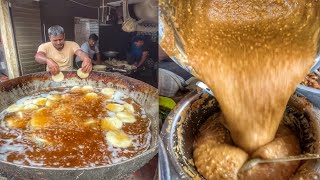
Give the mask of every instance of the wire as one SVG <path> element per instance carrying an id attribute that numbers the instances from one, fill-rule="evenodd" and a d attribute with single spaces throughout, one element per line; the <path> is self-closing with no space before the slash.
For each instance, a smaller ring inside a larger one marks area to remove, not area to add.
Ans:
<path id="1" fill-rule="evenodd" d="M 74 0 L 68 0 L 76 4 L 90 8 L 94 8 L 95 9 L 100 8 L 98 7 L 90 6 L 76 1 Z"/>

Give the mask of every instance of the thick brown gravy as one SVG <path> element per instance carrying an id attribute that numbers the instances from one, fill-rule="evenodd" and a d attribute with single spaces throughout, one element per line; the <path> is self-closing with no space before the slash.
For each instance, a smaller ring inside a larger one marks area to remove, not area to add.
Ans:
<path id="1" fill-rule="evenodd" d="M 207 180 L 222 179 L 229 179 L 252 180 L 256 179 L 263 180 L 275 179 L 280 180 L 285 180 L 289 179 L 299 166 L 299 161 L 286 162 L 280 163 L 269 163 L 256 165 L 251 169 L 243 173 L 238 173 L 239 170 L 246 161 L 251 158 L 256 158 L 271 159 L 297 155 L 301 153 L 299 141 L 295 134 L 290 129 L 283 125 L 280 125 L 278 129 L 274 140 L 258 149 L 250 155 L 243 150 L 235 146 L 232 141 L 229 132 L 221 123 L 223 120 L 223 116 L 217 113 L 211 117 L 203 124 L 197 137 L 194 143 L 194 153 L 193 151 L 194 162 L 198 170 Z"/>
<path id="2" fill-rule="evenodd" d="M 213 91 L 220 105 L 225 117 L 224 124 L 228 129 L 235 144 L 247 151 L 251 152 L 273 140 L 289 98 L 297 86 L 307 74 L 313 63 L 317 53 L 320 25 L 320 2 L 313 0 L 268 0 L 243 1 L 233 0 L 226 1 L 198 0 L 187 0 L 183 1 L 177 0 L 168 0 L 168 4 L 164 0 L 160 2 L 164 8 L 171 12 L 170 16 L 183 43 L 184 52 L 190 64 L 200 79 L 206 83 Z M 161 45 L 169 55 L 178 55 L 178 50 L 174 42 L 173 32 L 169 30 L 169 26 L 165 23 L 166 33 Z"/>
<path id="3" fill-rule="evenodd" d="M 144 109 L 132 99 L 125 95 L 117 91 L 111 96 L 102 93 L 101 89 L 82 88 L 72 89 L 57 89 L 54 95 L 47 95 L 52 92 L 43 92 L 30 96 L 18 101 L 19 107 L 15 106 L 9 110 L 2 112 L 2 121 L 0 129 L 0 160 L 11 162 L 16 164 L 33 166 L 50 167 L 92 167 L 115 163 L 134 157 L 147 150 L 150 144 L 150 121 L 146 116 Z M 112 121 L 104 121 L 109 117 L 118 117 L 119 112 L 129 113 L 129 118 L 120 118 L 122 127 Z M 126 104 L 133 108 L 117 107 L 112 104 Z M 110 132 L 115 132 L 111 138 L 110 142 L 106 135 Z M 112 143 L 114 139 L 119 145 Z M 124 145 L 123 141 L 130 144 Z"/>

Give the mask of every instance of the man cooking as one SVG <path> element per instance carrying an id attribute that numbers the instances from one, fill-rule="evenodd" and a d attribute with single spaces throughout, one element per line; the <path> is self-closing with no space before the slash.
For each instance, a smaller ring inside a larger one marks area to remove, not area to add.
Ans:
<path id="1" fill-rule="evenodd" d="M 94 61 L 91 62 L 94 64 L 101 64 L 101 58 L 98 45 L 97 42 L 99 38 L 98 37 L 96 34 L 91 34 L 89 37 L 88 41 L 82 44 L 81 46 L 81 50 L 88 54 L 91 59 Z M 82 62 L 79 56 L 77 56 L 76 59 L 76 64 L 78 68 L 81 68 Z M 94 60 L 92 59 L 96 59 Z"/>
<path id="2" fill-rule="evenodd" d="M 131 45 L 129 56 L 128 60 L 129 64 L 133 64 L 134 65 L 138 68 L 145 64 L 145 61 L 148 59 L 149 55 L 149 51 L 146 46 L 144 41 L 143 37 L 139 36 L 135 36 L 133 39 L 133 43 Z"/>
<path id="3" fill-rule="evenodd" d="M 82 51 L 77 43 L 70 41 L 65 41 L 65 36 L 64 29 L 60 26 L 56 25 L 49 28 L 48 31 L 50 42 L 45 43 L 40 45 L 36 54 L 35 59 L 38 63 L 47 65 L 46 69 L 54 75 L 58 74 L 62 70 L 73 70 L 73 61 L 74 55 L 79 56 L 82 62 L 82 72 L 89 73 L 92 69 L 92 65 L 91 60 L 86 53 Z"/>

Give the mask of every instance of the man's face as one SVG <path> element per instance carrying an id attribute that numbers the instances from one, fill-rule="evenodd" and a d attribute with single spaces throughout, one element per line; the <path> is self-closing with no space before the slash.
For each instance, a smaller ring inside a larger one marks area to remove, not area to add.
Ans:
<path id="1" fill-rule="evenodd" d="M 135 46 L 140 48 L 141 47 L 143 46 L 144 42 L 145 41 L 140 40 L 135 42 L 134 41 Z"/>
<path id="2" fill-rule="evenodd" d="M 49 37 L 51 42 L 56 49 L 59 50 L 63 49 L 65 40 L 65 35 L 63 34 L 56 36 L 51 36 Z"/>
<path id="3" fill-rule="evenodd" d="M 90 38 L 88 42 L 90 47 L 94 47 L 96 44 L 98 42 L 91 39 Z"/>

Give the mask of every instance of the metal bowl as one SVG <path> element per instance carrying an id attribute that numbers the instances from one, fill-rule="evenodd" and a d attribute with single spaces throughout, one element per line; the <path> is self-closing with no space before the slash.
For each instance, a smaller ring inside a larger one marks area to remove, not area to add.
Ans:
<path id="1" fill-rule="evenodd" d="M 18 165 L 4 161 L 0 161 L 0 175 L 9 179 L 48 179 L 52 180 L 77 179 L 87 180 L 90 179 L 105 179 L 116 180 L 124 178 L 139 169 L 153 158 L 157 152 L 158 142 L 158 131 L 159 125 L 158 112 L 158 108 L 157 104 L 158 100 L 158 94 L 156 89 L 149 85 L 140 81 L 122 75 L 111 73 L 91 72 L 87 79 L 79 79 L 75 71 L 63 72 L 65 79 L 61 82 L 55 82 L 51 80 L 51 75 L 46 72 L 32 74 L 9 80 L 0 84 L 0 111 L 2 111 L 15 102 L 20 99 L 27 96 L 43 90 L 47 90 L 52 88 L 63 87 L 80 86 L 89 85 L 97 88 L 112 87 L 126 94 L 142 106 L 145 110 L 147 115 L 151 121 L 151 141 L 150 148 L 142 154 L 122 162 L 108 165 L 86 168 L 57 168 L 35 167 Z"/>
<path id="2" fill-rule="evenodd" d="M 119 52 L 113 51 L 106 51 L 102 53 L 107 57 L 112 58 L 112 57 L 116 57 Z"/>
<path id="3" fill-rule="evenodd" d="M 192 179 L 204 179 L 197 171 L 193 163 L 193 142 L 202 124 L 211 116 L 216 113 L 221 112 L 218 103 L 214 97 L 207 94 L 198 89 L 188 94 L 175 108 L 169 115 L 161 131 L 161 135 L 168 158 L 172 166 L 171 168 L 161 168 L 167 171 L 174 171 L 177 179 L 189 180 Z M 295 95 L 291 97 L 288 105 L 286 111 L 294 116 L 295 120 L 291 122 L 284 122 L 287 126 L 299 134 L 299 137 L 303 153 L 320 153 L 320 110 L 311 104 L 304 98 Z M 316 160 L 309 160 L 304 162 L 299 168 L 293 179 L 318 179 L 320 176 L 320 161 Z M 160 164 L 167 164 L 167 162 L 163 162 Z M 163 172 L 164 176 L 168 172 Z M 170 176 L 174 176 L 172 172 Z"/>

